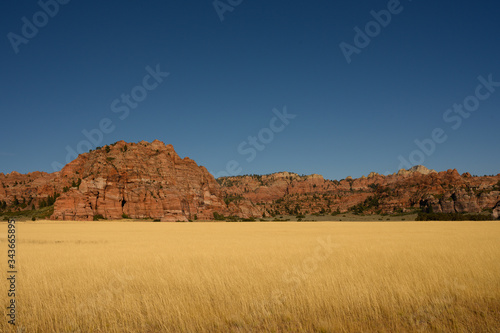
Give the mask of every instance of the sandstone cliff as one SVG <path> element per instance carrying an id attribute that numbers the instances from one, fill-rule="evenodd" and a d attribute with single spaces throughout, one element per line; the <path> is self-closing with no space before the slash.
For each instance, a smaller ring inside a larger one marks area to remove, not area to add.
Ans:
<path id="1" fill-rule="evenodd" d="M 463 212 L 472 213 L 489 212 L 495 218 L 500 217 L 500 174 L 495 176 L 473 177 L 468 172 L 461 175 L 455 170 L 439 172 L 418 166 L 386 176 L 374 172 L 357 179 L 348 177 L 339 181 L 325 179 L 320 175 L 301 176 L 290 172 L 281 172 L 268 175 L 252 175 L 220 178 L 216 181 L 206 169 L 188 158 L 180 158 L 172 146 L 156 140 L 152 142 L 127 143 L 123 141 L 81 155 L 58 172 L 53 173 L 35 172 L 23 175 L 15 172 L 5 175 L 0 172 L 0 212 L 38 209 L 46 206 L 53 207 L 52 219 L 71 220 L 91 220 L 96 218 L 119 219 L 125 217 L 140 219 L 145 218 L 166 221 L 181 221 L 214 219 L 214 212 L 219 216 L 236 216 L 243 218 L 293 214 L 332 214 L 350 211 L 363 214 L 380 213 L 390 214 L 411 211 L 421 211 L 450 213 Z"/>
<path id="2" fill-rule="evenodd" d="M 355 179 L 348 177 L 340 181 L 326 180 L 317 175 L 305 176 L 284 172 L 261 176 L 226 177 L 218 179 L 227 197 L 248 199 L 265 210 L 268 215 L 329 213 L 353 211 L 360 213 L 382 213 L 389 214 L 421 210 L 449 213 L 478 213 L 492 210 L 500 199 L 500 174 L 496 176 L 474 177 L 467 173 L 460 175 L 455 169 L 439 173 L 419 165 L 407 170 L 400 170 L 394 174 L 386 176 L 372 172 L 368 176 Z"/>
<path id="3" fill-rule="evenodd" d="M 91 152 L 83 154 L 68 164 L 59 172 L 51 174 L 42 173 L 23 175 L 12 173 L 6 176 L 0 174 L 0 181 L 3 185 L 0 192 L 0 200 L 6 200 L 8 206 L 15 206 L 15 209 L 39 208 L 45 197 L 52 199 L 56 197 L 52 219 L 71 220 L 91 220 L 95 218 L 119 219 L 125 217 L 140 219 L 149 218 L 164 221 L 183 221 L 199 219 L 212 219 L 214 212 L 223 215 L 233 215 L 242 217 L 261 216 L 261 209 L 244 200 L 240 200 L 239 205 L 225 202 L 219 186 L 212 175 L 203 167 L 186 157 L 181 159 L 170 145 L 166 145 L 159 141 L 151 142 L 127 143 L 121 141 L 109 146 L 103 147 Z M 19 199 L 27 202 L 25 206 L 19 205 Z"/>

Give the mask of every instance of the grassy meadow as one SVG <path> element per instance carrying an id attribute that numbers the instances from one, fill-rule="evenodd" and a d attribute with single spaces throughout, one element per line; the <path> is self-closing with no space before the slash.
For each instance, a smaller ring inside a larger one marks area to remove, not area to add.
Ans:
<path id="1" fill-rule="evenodd" d="M 8 282 L 2 277 L 0 284 L 2 313 L 0 332 L 500 332 L 500 222 L 318 222 L 190 223 L 118 222 L 68 222 L 38 221 L 17 223 L 17 327 L 13 330 L 7 322 Z M 7 223 L 1 223 L 0 246 L 3 257 L 0 262 L 3 277 L 7 271 Z"/>

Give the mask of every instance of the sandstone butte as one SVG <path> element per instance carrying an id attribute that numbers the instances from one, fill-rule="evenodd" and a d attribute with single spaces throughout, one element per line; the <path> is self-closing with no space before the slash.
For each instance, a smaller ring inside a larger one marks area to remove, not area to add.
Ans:
<path id="1" fill-rule="evenodd" d="M 320 175 L 300 176 L 294 173 L 282 172 L 266 175 L 252 175 L 220 178 L 216 180 L 206 169 L 187 157 L 181 159 L 172 146 L 156 140 L 152 142 L 127 143 L 122 141 L 80 155 L 61 170 L 51 174 L 43 172 L 0 174 L 0 210 L 9 211 L 36 209 L 54 202 L 52 220 L 92 220 L 96 218 L 119 219 L 125 217 L 166 221 L 211 220 L 215 214 L 245 218 L 292 214 L 323 214 L 353 211 L 364 214 L 379 213 L 389 214 L 410 211 L 430 210 L 447 213 L 462 212 L 470 213 L 491 212 L 494 218 L 500 217 L 500 174 L 493 176 L 474 177 L 467 173 L 460 175 L 455 169 L 437 173 L 422 166 L 418 166 L 386 176 L 372 172 L 366 177 L 355 179 L 351 177 L 341 180 L 326 180 Z"/>

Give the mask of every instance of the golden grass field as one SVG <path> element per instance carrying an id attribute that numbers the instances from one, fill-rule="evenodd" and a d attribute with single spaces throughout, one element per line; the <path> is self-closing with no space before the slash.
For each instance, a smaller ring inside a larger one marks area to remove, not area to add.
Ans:
<path id="1" fill-rule="evenodd" d="M 0 332 L 428 332 L 500 332 L 500 222 L 403 222 L 207 223 L 99 222 L 42 222 L 17 223 L 17 304 L 17 326 L 15 331 L 7 323 L 6 311 L 8 286 L 5 278 L 1 278 L 0 289 L 3 311 Z M 1 268 L 4 277 L 7 270 L 6 223 L 1 223 Z"/>

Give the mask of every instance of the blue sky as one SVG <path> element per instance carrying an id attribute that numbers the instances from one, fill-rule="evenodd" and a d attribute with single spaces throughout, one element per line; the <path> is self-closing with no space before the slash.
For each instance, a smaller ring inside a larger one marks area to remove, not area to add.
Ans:
<path id="1" fill-rule="evenodd" d="M 172 144 L 181 157 L 188 156 L 216 175 L 237 171 L 243 174 L 262 174 L 285 170 L 305 174 L 319 173 L 330 179 L 361 176 L 373 171 L 381 173 L 392 172 L 407 164 L 422 164 L 439 171 L 451 168 L 478 175 L 499 173 L 500 112 L 500 87 L 490 82 L 488 91 L 482 81 L 500 82 L 500 4 L 496 1 L 458 1 L 439 3 L 424 0 L 384 1 L 218 1 L 218 13 L 212 1 L 59 1 L 57 14 L 53 0 L 42 0 L 54 17 L 42 13 L 43 7 L 37 1 L 4 1 L 0 4 L 2 41 L 0 45 L 0 107 L 3 123 L 0 151 L 0 172 L 53 171 L 56 163 L 65 164 L 69 149 L 86 148 L 84 130 L 94 133 L 99 146 L 122 140 L 131 142 L 160 140 Z M 355 44 L 356 26 L 365 34 L 368 24 L 369 45 Z M 341 48 L 341 42 L 357 48 L 348 62 Z M 471 111 L 446 111 L 466 101 Z M 276 115 L 285 111 L 291 116 L 283 123 Z M 372 11 L 380 14 L 385 26 L 375 21 Z M 35 20 L 39 26 L 36 35 L 29 27 Z M 158 69 L 161 73 L 157 81 L 150 74 Z M 103 119 L 108 134 L 98 128 Z M 121 96 L 132 96 L 128 104 Z M 420 148 L 414 140 L 425 143 Z"/>

